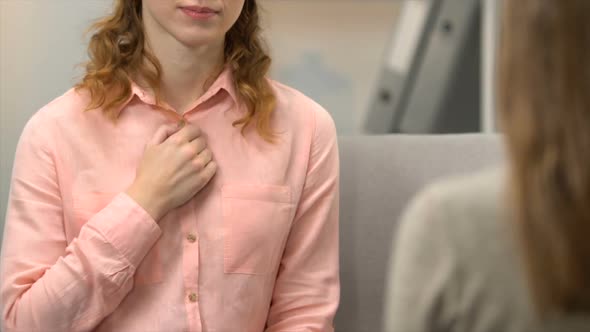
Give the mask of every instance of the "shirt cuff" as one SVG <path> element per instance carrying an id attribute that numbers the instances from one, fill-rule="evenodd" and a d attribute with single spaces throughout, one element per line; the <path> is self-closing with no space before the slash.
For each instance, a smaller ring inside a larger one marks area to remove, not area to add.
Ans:
<path id="1" fill-rule="evenodd" d="M 141 262 L 156 242 L 161 235 L 162 231 L 157 223 L 144 209 L 125 193 L 119 193 L 111 202 L 108 206 L 99 213 L 100 217 L 93 219 L 93 222 L 100 223 L 94 225 L 102 234 L 109 243 L 114 247 L 136 268 Z"/>

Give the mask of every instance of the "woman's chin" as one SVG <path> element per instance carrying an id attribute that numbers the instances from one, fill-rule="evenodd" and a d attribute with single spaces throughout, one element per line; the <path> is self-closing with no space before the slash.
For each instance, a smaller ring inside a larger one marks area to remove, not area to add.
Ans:
<path id="1" fill-rule="evenodd" d="M 200 48 L 206 46 L 223 45 L 224 41 L 223 37 L 201 35 L 202 36 L 193 36 L 182 38 L 177 38 L 178 41 L 188 48 Z"/>

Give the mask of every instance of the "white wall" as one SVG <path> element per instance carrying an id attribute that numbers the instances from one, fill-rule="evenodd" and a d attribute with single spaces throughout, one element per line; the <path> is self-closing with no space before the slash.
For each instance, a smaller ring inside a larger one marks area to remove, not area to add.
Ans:
<path id="1" fill-rule="evenodd" d="M 9 183 L 15 148 L 22 129 L 28 118 L 38 109 L 67 90 L 74 82 L 75 73 L 74 66 L 84 60 L 85 50 L 82 34 L 93 18 L 102 14 L 110 2 L 106 0 L 0 0 L 0 221 L 2 230 L 9 187 Z"/>
<path id="2" fill-rule="evenodd" d="M 359 131 L 359 122 L 368 106 L 386 48 L 389 44 L 400 5 L 400 0 L 381 1 L 369 0 L 294 0 L 290 1 L 264 0 L 261 4 L 268 14 L 264 22 L 268 29 L 268 37 L 275 63 L 274 77 L 302 91 L 323 105 L 333 116 L 340 134 L 351 134 Z"/>
<path id="3" fill-rule="evenodd" d="M 318 101 L 332 113 L 340 132 L 344 134 L 354 132 L 362 113 L 366 109 L 381 61 L 399 5 L 399 0 L 373 0 L 353 1 L 315 0 L 311 1 L 291 0 L 262 0 L 264 22 L 274 58 L 273 77 L 300 89 Z M 2 229 L 15 146 L 26 120 L 38 109 L 71 87 L 80 71 L 73 68 L 85 59 L 85 43 L 82 33 L 93 19 L 105 13 L 112 0 L 0 0 L 0 223 Z"/>

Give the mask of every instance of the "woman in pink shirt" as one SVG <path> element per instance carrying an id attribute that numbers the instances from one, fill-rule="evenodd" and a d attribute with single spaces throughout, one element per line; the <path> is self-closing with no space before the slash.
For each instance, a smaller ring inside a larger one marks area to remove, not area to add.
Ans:
<path id="1" fill-rule="evenodd" d="M 256 0 L 117 0 L 112 13 L 94 25 L 85 77 L 78 85 L 37 112 L 26 125 L 17 147 L 2 250 L 1 275 L 2 331 L 122 331 L 126 332 L 171 331 L 256 332 L 265 331 L 333 331 L 333 318 L 339 302 L 338 249 L 338 157 L 335 126 L 327 112 L 299 92 L 266 78 L 270 62 L 259 35 Z"/>

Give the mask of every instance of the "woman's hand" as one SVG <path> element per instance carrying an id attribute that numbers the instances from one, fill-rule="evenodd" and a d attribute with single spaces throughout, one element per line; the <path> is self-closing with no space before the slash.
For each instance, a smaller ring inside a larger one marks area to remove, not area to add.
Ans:
<path id="1" fill-rule="evenodd" d="M 199 128 L 190 124 L 186 124 L 179 130 L 177 125 L 162 126 L 154 135 L 146 147 L 138 167 L 135 180 L 126 193 L 148 212 L 157 222 L 170 210 L 184 204 L 202 189 L 216 173 L 217 166 L 212 159 L 212 155 Z"/>

